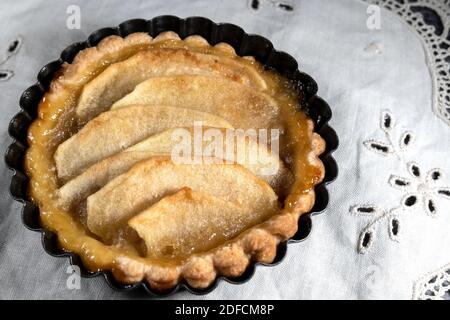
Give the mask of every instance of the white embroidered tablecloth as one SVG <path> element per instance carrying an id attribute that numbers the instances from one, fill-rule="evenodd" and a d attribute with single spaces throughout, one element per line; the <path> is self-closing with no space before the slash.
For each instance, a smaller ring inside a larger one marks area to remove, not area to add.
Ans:
<path id="1" fill-rule="evenodd" d="M 7 132 L 8 122 L 18 110 L 18 100 L 22 91 L 33 83 L 40 67 L 59 56 L 62 49 L 70 43 L 83 40 L 93 31 L 102 27 L 115 25 L 130 18 L 150 18 L 164 13 L 184 17 L 196 15 L 207 17 L 216 22 L 231 22 L 239 25 L 249 33 L 261 34 L 271 40 L 276 48 L 292 55 L 299 61 L 301 69 L 313 76 L 319 84 L 319 93 L 332 107 L 333 117 L 330 123 L 340 137 L 340 145 L 334 155 L 339 167 L 338 179 L 329 186 L 330 202 L 325 212 L 313 218 L 313 232 L 306 241 L 288 246 L 286 258 L 276 267 L 267 268 L 259 267 L 251 281 L 237 286 L 222 281 L 212 293 L 201 298 L 213 299 L 268 298 L 282 299 L 341 298 L 385 299 L 443 298 L 450 285 L 450 0 L 386 1 L 337 0 L 182 1 L 23 1 L 1 0 L 0 5 L 0 100 L 0 141 L 2 153 L 11 142 Z M 135 294 L 114 292 L 101 278 L 81 279 L 80 289 L 72 289 L 67 284 L 70 271 L 68 260 L 49 256 L 43 251 L 39 234 L 28 230 L 22 225 L 20 215 L 21 205 L 10 198 L 8 190 L 11 174 L 4 163 L 0 163 L 0 299 L 17 298 L 117 299 L 135 297 Z M 81 29 L 68 29 L 67 23 L 74 11 L 73 5 L 80 7 Z M 184 291 L 173 298 L 196 298 Z"/>

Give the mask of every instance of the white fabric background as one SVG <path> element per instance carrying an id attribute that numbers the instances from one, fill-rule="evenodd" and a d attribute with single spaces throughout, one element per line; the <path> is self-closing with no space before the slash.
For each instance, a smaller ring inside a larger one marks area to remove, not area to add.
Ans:
<path id="1" fill-rule="evenodd" d="M 19 34 L 25 38 L 21 51 L 0 68 L 15 70 L 15 76 L 7 82 L 0 82 L 0 142 L 2 154 L 11 141 L 7 133 L 8 122 L 18 110 L 18 99 L 24 89 L 34 83 L 37 72 L 44 64 L 58 57 L 62 49 L 72 42 L 83 40 L 93 31 L 102 27 L 115 25 L 130 18 L 149 18 L 163 14 L 172 14 L 184 17 L 195 15 L 206 16 L 216 22 L 230 22 L 240 25 L 246 32 L 260 34 L 271 40 L 276 48 L 290 53 L 299 61 L 301 69 L 313 76 L 319 84 L 319 93 L 330 105 L 333 111 L 332 125 L 340 137 L 340 148 L 333 154 L 339 166 L 339 178 L 329 186 L 330 202 L 325 213 L 313 218 L 313 232 L 306 242 L 289 245 L 286 259 L 274 268 L 258 268 L 250 282 L 237 286 L 222 282 L 215 291 L 202 298 L 213 299 L 259 299 L 364 298 L 411 299 L 414 282 L 424 275 L 450 263 L 450 201 L 435 201 L 440 213 L 435 219 L 427 217 L 420 206 L 402 217 L 402 236 L 399 244 L 389 240 L 386 223 L 381 223 L 376 232 L 373 246 L 365 255 L 357 254 L 358 235 L 371 218 L 351 216 L 349 209 L 353 204 L 372 203 L 385 210 L 399 206 L 402 193 L 390 187 L 387 182 L 391 174 L 408 176 L 404 166 L 395 159 L 379 156 L 364 148 L 362 142 L 374 138 L 382 138 L 379 122 L 380 110 L 389 109 L 396 118 L 399 135 L 403 128 L 414 132 L 417 140 L 405 157 L 420 164 L 422 170 L 439 167 L 450 176 L 450 128 L 432 112 L 432 85 L 424 51 L 419 38 L 403 21 L 383 9 L 381 30 L 370 31 L 366 26 L 368 4 L 358 0 L 336 0 L 294 1 L 295 11 L 287 12 L 266 6 L 255 12 L 251 10 L 246 0 L 222 1 L 34 1 L 1 0 L 0 8 L 0 50 L 5 50 L 9 42 Z M 11 173 L 0 161 L 0 299 L 46 298 L 83 299 L 107 299 L 130 298 L 136 295 L 116 292 L 109 288 L 102 278 L 81 279 L 81 290 L 70 290 L 66 287 L 68 260 L 50 257 L 42 248 L 39 234 L 28 230 L 22 225 L 20 215 L 21 205 L 10 198 L 8 190 Z M 66 29 L 66 7 L 75 3 L 81 7 L 81 30 Z M 373 42 L 383 49 L 380 54 L 363 50 Z M 197 298 L 187 293 L 179 293 L 173 298 Z M 450 187 L 450 177 L 443 180 Z"/>

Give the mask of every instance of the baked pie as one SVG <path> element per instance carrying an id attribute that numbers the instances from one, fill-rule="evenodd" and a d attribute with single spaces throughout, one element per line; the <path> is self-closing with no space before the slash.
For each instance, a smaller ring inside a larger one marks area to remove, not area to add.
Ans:
<path id="1" fill-rule="evenodd" d="M 313 132 L 313 122 L 299 108 L 300 94 L 290 82 L 274 71 L 266 69 L 251 56 L 239 57 L 230 45 L 222 43 L 212 46 L 201 36 L 189 36 L 183 40 L 174 32 L 164 32 L 154 38 L 145 33 L 135 33 L 126 37 L 110 36 L 101 41 L 97 46 L 80 51 L 71 64 L 65 63 L 55 76 L 39 105 L 37 120 L 32 123 L 28 133 L 29 148 L 25 158 L 26 171 L 30 179 L 29 195 L 39 206 L 42 225 L 58 234 L 59 244 L 64 250 L 78 254 L 89 270 L 111 270 L 116 279 L 123 283 L 135 283 L 144 280 L 155 290 L 167 290 L 184 280 L 195 288 L 206 288 L 220 275 L 239 277 L 252 261 L 270 263 L 276 256 L 277 245 L 293 236 L 297 230 L 299 216 L 311 210 L 314 203 L 314 186 L 324 179 L 324 167 L 318 156 L 324 151 L 325 143 L 319 135 Z"/>

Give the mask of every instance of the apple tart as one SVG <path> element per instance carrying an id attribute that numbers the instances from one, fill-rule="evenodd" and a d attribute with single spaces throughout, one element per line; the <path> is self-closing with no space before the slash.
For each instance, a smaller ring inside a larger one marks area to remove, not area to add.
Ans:
<path id="1" fill-rule="evenodd" d="M 325 141 L 313 131 L 313 122 L 300 109 L 299 91 L 283 76 L 263 66 L 252 57 L 239 57 L 230 45 L 222 43 L 212 46 L 201 36 L 192 36 L 182 39 L 174 32 L 164 32 L 154 38 L 145 33 L 135 33 L 126 37 L 108 36 L 96 46 L 80 51 L 71 63 L 65 63 L 55 76 L 39 105 L 38 116 L 28 131 L 29 148 L 25 158 L 25 167 L 30 180 L 30 197 L 39 205 L 42 224 L 57 234 L 60 245 L 64 250 L 78 254 L 89 270 L 111 270 L 116 279 L 123 283 L 147 282 L 152 288 L 159 290 L 170 289 L 182 280 L 195 288 L 207 288 L 219 274 L 229 277 L 239 277 L 251 262 L 271 263 L 276 255 L 277 245 L 293 236 L 297 230 L 299 216 L 311 210 L 314 203 L 314 186 L 324 178 L 324 167 L 318 156 L 324 151 Z"/>

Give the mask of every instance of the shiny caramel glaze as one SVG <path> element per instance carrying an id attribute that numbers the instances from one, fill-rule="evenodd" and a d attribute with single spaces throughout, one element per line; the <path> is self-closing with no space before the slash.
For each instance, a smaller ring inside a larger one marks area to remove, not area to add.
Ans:
<path id="1" fill-rule="evenodd" d="M 114 267 L 114 260 L 120 256 L 126 256 L 141 262 L 162 265 L 177 265 L 183 262 L 177 259 L 166 261 L 143 258 L 137 241 L 120 241 L 115 245 L 107 245 L 96 239 L 84 225 L 83 210 L 65 211 L 58 207 L 55 192 L 60 186 L 57 176 L 53 157 L 56 147 L 79 129 L 71 109 L 79 97 L 83 84 L 71 85 L 58 84 L 51 86 L 50 90 L 41 100 L 38 111 L 38 117 L 29 128 L 28 135 L 29 148 L 25 158 L 25 169 L 30 178 L 29 193 L 32 200 L 39 205 L 41 222 L 45 228 L 57 233 L 60 246 L 65 250 L 79 254 L 87 267 L 93 271 L 110 269 Z M 286 199 L 281 213 L 292 213 L 302 196 L 308 194 L 323 178 L 322 166 L 308 158 L 312 153 L 312 122 L 299 108 L 299 92 L 295 91 L 289 81 L 273 71 L 266 70 L 251 57 L 237 57 L 231 47 L 225 44 L 220 44 L 213 47 L 199 41 L 163 40 L 126 50 L 122 54 L 122 61 L 143 48 L 180 48 L 197 52 L 230 57 L 255 68 L 261 73 L 268 85 L 266 93 L 272 96 L 281 107 L 285 128 L 281 138 L 280 149 L 281 156 L 293 173 L 295 180 Z M 109 65 L 107 58 L 85 77 L 92 79 Z M 62 85 L 65 89 L 63 94 L 57 94 Z M 56 74 L 55 79 L 62 75 Z M 131 235 L 127 239 L 135 237 Z"/>

